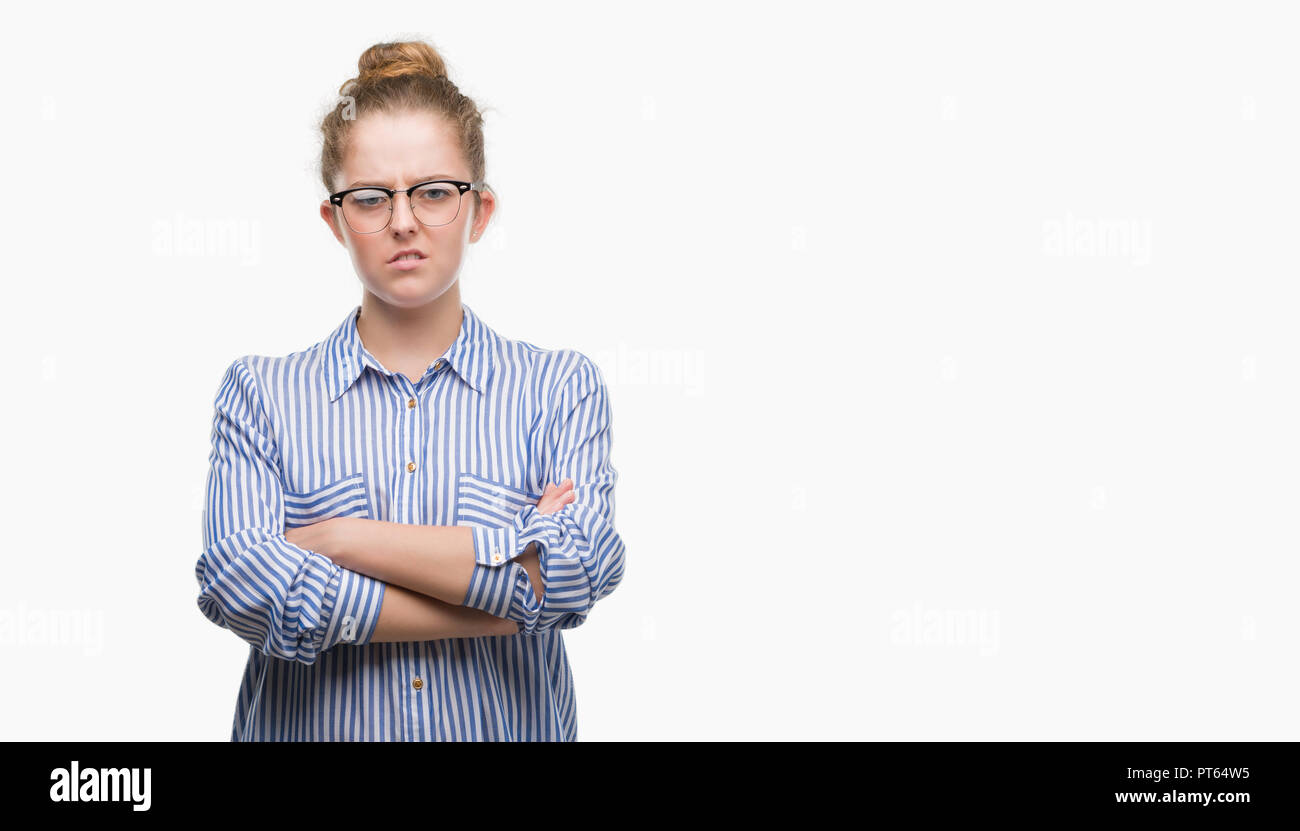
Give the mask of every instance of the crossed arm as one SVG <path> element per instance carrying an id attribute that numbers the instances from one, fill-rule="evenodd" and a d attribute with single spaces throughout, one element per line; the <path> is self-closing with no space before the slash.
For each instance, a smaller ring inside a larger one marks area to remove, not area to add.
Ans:
<path id="1" fill-rule="evenodd" d="M 386 583 L 384 599 L 371 642 L 414 641 L 447 638 L 518 634 L 521 626 L 516 622 L 461 603 L 468 593 L 475 568 L 473 533 L 469 527 L 409 524 L 350 517 L 339 517 L 285 531 L 288 542 L 325 556 L 337 564 Z M 539 513 L 552 514 L 574 500 L 572 479 L 566 479 L 559 486 L 548 485 L 536 506 Z M 535 543 L 515 559 L 527 572 L 538 603 L 542 603 L 542 574 Z"/>
<path id="2" fill-rule="evenodd" d="M 537 505 L 526 504 L 507 527 L 422 526 L 340 517 L 285 532 L 283 463 L 258 378 L 242 357 L 230 364 L 217 391 L 203 521 L 203 551 L 195 565 L 199 610 L 212 622 L 233 632 L 264 654 L 309 664 L 337 644 L 539 633 L 581 625 L 596 602 L 614 590 L 624 574 L 625 545 L 613 525 L 616 472 L 609 461 L 610 433 L 607 389 L 596 366 L 578 353 L 563 354 L 576 368 L 549 396 L 551 416 L 536 438 L 549 481 L 570 483 L 547 491 Z"/>

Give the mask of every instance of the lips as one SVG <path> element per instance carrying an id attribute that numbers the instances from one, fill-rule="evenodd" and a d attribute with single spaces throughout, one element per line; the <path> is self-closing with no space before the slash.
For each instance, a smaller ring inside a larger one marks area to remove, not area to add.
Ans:
<path id="1" fill-rule="evenodd" d="M 417 249 L 403 249 L 395 254 L 388 262 L 391 264 L 400 260 L 408 255 L 414 255 L 407 260 L 417 260 L 426 258 L 423 252 Z"/>

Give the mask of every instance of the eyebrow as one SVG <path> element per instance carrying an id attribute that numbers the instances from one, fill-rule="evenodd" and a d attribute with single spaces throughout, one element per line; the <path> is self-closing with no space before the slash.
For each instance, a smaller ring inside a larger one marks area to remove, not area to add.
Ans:
<path id="1" fill-rule="evenodd" d="M 431 174 L 421 176 L 417 178 L 415 184 L 429 181 L 442 180 L 455 180 L 454 176 L 442 174 Z M 347 186 L 349 188 L 365 185 L 378 185 L 391 188 L 393 186 L 385 182 L 378 182 L 374 181 L 358 180 Z"/>

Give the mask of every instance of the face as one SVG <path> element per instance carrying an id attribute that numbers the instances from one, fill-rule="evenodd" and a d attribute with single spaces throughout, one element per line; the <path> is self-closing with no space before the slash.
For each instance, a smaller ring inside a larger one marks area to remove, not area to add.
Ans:
<path id="1" fill-rule="evenodd" d="M 404 192 L 394 197 L 391 221 L 385 229 L 372 233 L 355 233 L 347 224 L 340 209 L 325 199 L 319 212 L 341 244 L 349 251 L 355 270 L 367 290 L 383 302 L 402 308 L 417 308 L 435 300 L 456 283 L 466 246 L 478 240 L 494 209 L 493 195 L 483 192 L 481 209 L 476 214 L 472 192 L 462 195 L 458 214 L 452 222 L 439 226 L 426 226 L 416 218 Z M 372 113 L 354 123 L 345 157 L 335 180 L 334 192 L 364 185 L 380 185 L 399 190 L 430 179 L 471 180 L 469 167 L 463 157 L 450 124 L 433 115 L 407 112 L 394 114 Z M 405 249 L 417 249 L 423 257 L 415 262 L 393 262 L 394 255 Z"/>

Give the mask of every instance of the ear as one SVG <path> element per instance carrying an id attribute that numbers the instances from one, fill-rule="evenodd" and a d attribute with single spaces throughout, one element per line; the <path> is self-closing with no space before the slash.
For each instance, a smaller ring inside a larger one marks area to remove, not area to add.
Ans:
<path id="1" fill-rule="evenodd" d="M 339 226 L 337 212 L 334 205 L 327 199 L 322 201 L 320 208 L 320 214 L 322 218 L 330 228 L 333 234 L 340 244 L 346 246 L 341 229 Z"/>
<path id="2" fill-rule="evenodd" d="M 471 226 L 471 243 L 480 240 L 488 224 L 496 206 L 495 196 L 490 190 L 486 189 L 479 193 L 481 202 Z"/>

